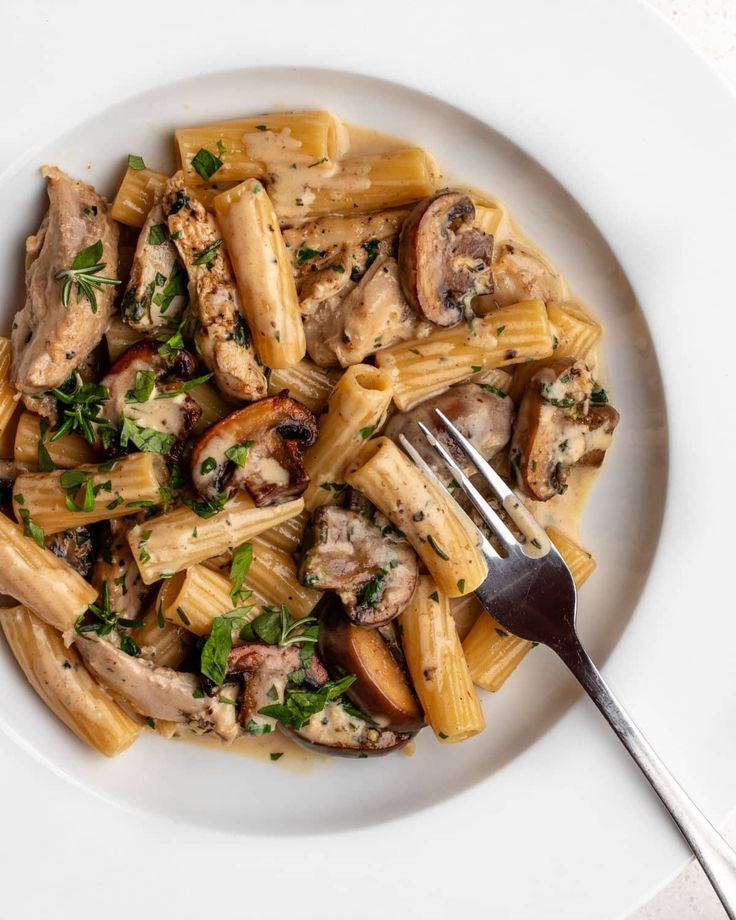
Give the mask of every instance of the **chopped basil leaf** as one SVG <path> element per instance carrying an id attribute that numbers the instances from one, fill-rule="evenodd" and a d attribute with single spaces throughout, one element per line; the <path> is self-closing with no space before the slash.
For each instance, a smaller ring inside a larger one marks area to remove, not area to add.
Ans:
<path id="1" fill-rule="evenodd" d="M 167 237 L 167 229 L 166 225 L 162 223 L 163 224 L 157 224 L 150 227 L 148 237 L 148 243 L 151 245 L 159 245 L 165 242 Z"/>
<path id="2" fill-rule="evenodd" d="M 19 512 L 23 526 L 23 534 L 32 539 L 41 548 L 45 548 L 44 536 L 44 532 L 41 527 L 33 522 L 30 517 L 30 512 L 25 508 L 20 508 Z"/>
<path id="3" fill-rule="evenodd" d="M 297 251 L 296 256 L 296 263 L 298 267 L 309 261 L 320 255 L 320 251 L 302 245 Z"/>
<path id="4" fill-rule="evenodd" d="M 506 398 L 507 393 L 501 389 L 495 386 L 488 384 L 480 384 L 482 388 L 491 393 L 501 398 Z"/>
<path id="5" fill-rule="evenodd" d="M 250 541 L 242 544 L 234 551 L 230 568 L 229 577 L 232 584 L 230 595 L 234 604 L 245 599 L 242 590 L 243 582 L 249 571 L 253 562 L 253 547 Z"/>
<path id="6" fill-rule="evenodd" d="M 226 458 L 233 462 L 240 467 L 244 467 L 246 463 L 250 447 L 256 442 L 252 440 L 248 440 L 240 444 L 236 444 L 224 451 Z"/>
<path id="7" fill-rule="evenodd" d="M 200 471 L 201 475 L 206 475 L 216 469 L 217 463 L 214 457 L 206 457 L 202 462 L 200 466 Z"/>
<path id="8" fill-rule="evenodd" d="M 312 691 L 288 688 L 285 694 L 285 702 L 281 704 L 272 704 L 260 709 L 258 713 L 275 719 L 286 726 L 298 730 L 314 715 L 324 709 L 327 703 L 340 697 L 357 679 L 355 674 L 349 674 L 338 680 L 326 682 L 318 691 Z"/>
<path id="9" fill-rule="evenodd" d="M 212 517 L 223 510 L 230 494 L 229 490 L 225 489 L 210 499 L 204 499 L 200 501 L 184 498 L 182 502 L 199 516 L 205 519 Z"/>
<path id="10" fill-rule="evenodd" d="M 449 560 L 450 557 L 447 555 L 445 551 L 441 548 L 432 535 L 428 535 L 427 540 L 434 551 L 438 556 L 444 560 Z"/>
<path id="11" fill-rule="evenodd" d="M 210 263 L 215 259 L 218 250 L 222 244 L 222 239 L 218 239 L 211 244 L 198 254 L 193 261 L 193 265 L 206 265 Z"/>
<path id="12" fill-rule="evenodd" d="M 129 154 L 127 158 L 128 166 L 132 169 L 138 171 L 145 169 L 145 164 L 143 158 L 139 156 L 135 155 Z"/>
<path id="13" fill-rule="evenodd" d="M 123 417 L 120 435 L 120 444 L 124 449 L 131 441 L 140 451 L 167 454 L 171 451 L 176 441 L 175 435 L 161 432 L 151 428 L 141 427 L 128 417 Z"/>

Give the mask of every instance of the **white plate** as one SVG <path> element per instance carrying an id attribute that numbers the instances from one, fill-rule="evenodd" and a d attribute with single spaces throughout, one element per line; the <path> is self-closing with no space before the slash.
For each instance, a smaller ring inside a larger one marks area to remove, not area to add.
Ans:
<path id="1" fill-rule="evenodd" d="M 422 22 L 380 0 L 364 10 L 354 24 L 343 14 L 332 41 L 325 38 L 323 17 L 302 18 L 304 5 L 281 0 L 278 39 L 230 7 L 240 25 L 228 28 L 227 4 L 217 7 L 217 52 L 197 41 L 198 67 L 229 69 L 168 84 L 122 103 L 127 93 L 109 91 L 111 105 L 27 158 L 0 179 L 6 218 L 0 228 L 0 280 L 9 315 L 17 298 L 21 237 L 36 227 L 44 199 L 37 164 L 53 161 L 111 191 L 124 153 L 135 152 L 159 166 L 173 126 L 286 106 L 332 108 L 345 118 L 392 132 L 430 148 L 448 171 L 501 196 L 608 326 L 607 376 L 624 419 L 582 530 L 601 566 L 582 596 L 581 631 L 599 661 L 617 645 L 605 671 L 672 766 L 712 818 L 722 817 L 736 798 L 731 779 L 736 745 L 728 725 L 735 626 L 728 614 L 729 494 L 688 498 L 690 477 L 715 486 L 735 441 L 725 424 L 734 323 L 726 280 L 732 247 L 734 138 L 722 125 L 736 108 L 716 79 L 648 12 L 630 4 L 526 2 L 510 10 L 499 4 L 467 3 L 460 19 L 433 21 L 425 4 Z M 341 905 L 357 918 L 399 901 L 406 916 L 439 917 L 458 907 L 505 917 L 614 917 L 638 901 L 675 866 L 683 851 L 643 784 L 589 706 L 583 703 L 551 654 L 538 650 L 497 698 L 486 700 L 489 730 L 461 748 L 439 748 L 424 732 L 416 756 L 361 762 L 334 761 L 297 777 L 275 765 L 147 738 L 111 764 L 83 751 L 34 699 L 3 650 L 0 656 L 4 826 L 5 868 L 12 867 L 4 897 L 16 917 L 31 874 L 44 865 L 45 887 L 30 894 L 39 913 L 50 908 L 71 877 L 84 868 L 80 916 L 93 915 L 101 891 L 107 917 L 130 915 L 122 878 L 132 868 L 136 903 L 177 909 L 185 917 L 233 904 L 233 885 L 260 917 L 336 915 Z M 148 75 L 147 50 L 167 76 L 191 74 L 194 67 L 173 54 L 178 42 L 196 46 L 186 25 L 162 16 L 137 37 L 136 60 Z M 235 70 L 241 42 L 266 69 Z M 58 777 L 125 807 L 126 813 L 77 790 Z M 196 875 L 195 883 L 171 891 L 182 869 Z M 206 16 L 192 3 L 181 21 Z M 320 5 L 331 25 L 340 7 Z M 84 15 L 74 44 L 85 46 Z M 305 69 L 326 62 L 343 72 Z M 123 54 L 126 25 L 113 45 Z M 445 38 L 465 28 L 474 39 Z"/>

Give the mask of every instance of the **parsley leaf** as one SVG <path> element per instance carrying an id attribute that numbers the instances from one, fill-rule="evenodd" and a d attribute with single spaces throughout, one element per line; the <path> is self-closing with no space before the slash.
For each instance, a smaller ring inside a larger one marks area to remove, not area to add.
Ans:
<path id="1" fill-rule="evenodd" d="M 302 244 L 296 254 L 296 263 L 298 267 L 317 257 L 321 254 L 319 250 L 312 249 Z"/>
<path id="2" fill-rule="evenodd" d="M 32 539 L 41 548 L 45 548 L 44 536 L 44 532 L 40 526 L 32 522 L 28 509 L 20 507 L 19 512 L 23 526 L 23 534 Z"/>
<path id="3" fill-rule="evenodd" d="M 159 245 L 165 242 L 167 237 L 167 229 L 166 225 L 162 223 L 150 226 L 147 242 L 151 245 Z"/>
<path id="4" fill-rule="evenodd" d="M 219 238 L 199 253 L 193 261 L 193 265 L 207 265 L 215 259 L 218 249 L 221 247 L 223 240 Z"/>
<path id="5" fill-rule="evenodd" d="M 324 709 L 327 703 L 340 697 L 354 682 L 358 678 L 353 674 L 349 674 L 338 680 L 326 682 L 318 691 L 312 691 L 290 688 L 286 690 L 284 703 L 269 705 L 258 710 L 259 714 L 274 718 L 286 726 L 298 730 L 314 715 Z"/>
<path id="6" fill-rule="evenodd" d="M 176 441 L 175 435 L 163 433 L 155 429 L 138 426 L 133 420 L 123 416 L 120 434 L 120 444 L 124 449 L 131 441 L 140 451 L 167 454 L 171 451 Z"/>
<path id="7" fill-rule="evenodd" d="M 142 403 L 149 400 L 153 391 L 155 384 L 155 375 L 153 371 L 149 370 L 137 370 L 135 376 L 134 388 L 126 393 L 125 398 L 125 403 Z"/>
<path id="8" fill-rule="evenodd" d="M 247 440 L 225 450 L 224 454 L 227 459 L 233 462 L 240 467 L 244 467 L 246 463 L 250 447 L 256 442 L 252 440 Z"/>
<path id="9" fill-rule="evenodd" d="M 222 511 L 230 495 L 229 489 L 225 489 L 210 499 L 204 499 L 200 501 L 186 498 L 182 500 L 184 505 L 188 507 L 200 517 L 207 519 Z"/>
<path id="10" fill-rule="evenodd" d="M 209 181 L 213 174 L 219 170 L 223 164 L 222 158 L 201 147 L 190 163 L 197 172 L 205 181 Z"/>

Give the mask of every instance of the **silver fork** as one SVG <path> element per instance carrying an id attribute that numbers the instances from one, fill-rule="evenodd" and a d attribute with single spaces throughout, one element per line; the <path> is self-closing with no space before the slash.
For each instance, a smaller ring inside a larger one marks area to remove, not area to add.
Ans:
<path id="1" fill-rule="evenodd" d="M 547 645 L 557 653 L 587 692 L 651 784 L 703 868 L 731 920 L 736 920 L 736 854 L 694 804 L 669 772 L 607 685 L 580 642 L 575 629 L 577 590 L 569 569 L 538 523 L 491 466 L 440 410 L 435 410 L 441 424 L 487 484 L 525 537 L 521 543 L 479 492 L 450 454 L 424 424 L 418 423 L 425 437 L 447 466 L 502 548 L 501 554 L 484 536 L 482 549 L 490 574 L 475 592 L 482 604 L 505 629 L 519 637 Z M 415 460 L 420 459 L 408 443 L 404 442 Z"/>

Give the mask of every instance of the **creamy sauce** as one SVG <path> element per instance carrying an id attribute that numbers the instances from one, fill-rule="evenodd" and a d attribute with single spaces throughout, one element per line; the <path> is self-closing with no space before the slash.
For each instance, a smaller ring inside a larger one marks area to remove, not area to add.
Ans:
<path id="1" fill-rule="evenodd" d="M 193 744 L 217 751 L 270 763 L 293 774 L 302 775 L 309 775 L 317 765 L 329 762 L 330 756 L 309 751 L 301 747 L 280 731 L 257 736 L 242 735 L 229 744 L 225 744 L 213 734 L 202 735 L 191 732 L 179 732 L 174 736 L 174 740 L 189 744 Z M 282 754 L 273 761 L 271 754 Z"/>

